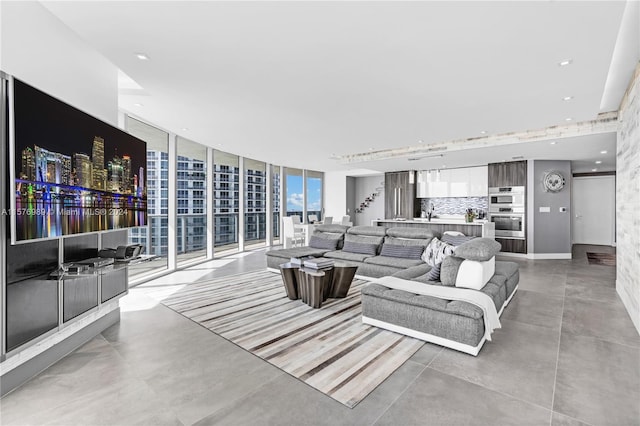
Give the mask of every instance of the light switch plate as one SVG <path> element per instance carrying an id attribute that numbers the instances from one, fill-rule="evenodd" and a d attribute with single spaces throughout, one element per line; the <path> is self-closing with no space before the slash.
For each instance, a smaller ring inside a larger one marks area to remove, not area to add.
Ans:
<path id="1" fill-rule="evenodd" d="M 547 207 L 539 207 L 539 212 L 542 213 L 549 213 L 550 211 L 550 207 L 546 206 Z"/>

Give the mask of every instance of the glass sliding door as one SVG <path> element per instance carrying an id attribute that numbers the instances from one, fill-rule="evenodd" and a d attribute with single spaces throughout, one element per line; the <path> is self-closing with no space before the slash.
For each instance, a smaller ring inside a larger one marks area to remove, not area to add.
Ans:
<path id="1" fill-rule="evenodd" d="M 214 149 L 214 231 L 215 239 L 214 245 L 216 255 L 225 254 L 238 251 L 238 244 L 239 228 L 238 230 L 239 198 L 239 156 Z"/>
<path id="2" fill-rule="evenodd" d="M 303 179 L 303 171 L 299 169 L 285 167 L 284 169 L 285 181 L 286 207 L 286 216 L 292 216 L 296 215 L 300 217 L 301 222 L 306 222 L 306 218 L 304 216 L 304 202 Z"/>
<path id="3" fill-rule="evenodd" d="M 266 163 L 246 158 L 244 160 L 244 228 L 245 248 L 247 249 L 265 245 L 266 231 L 267 224 L 266 221 Z"/>
<path id="4" fill-rule="evenodd" d="M 206 257 L 207 251 L 206 193 L 207 151 L 206 147 L 181 137 L 177 137 L 177 227 L 176 231 L 177 245 L 177 258 L 178 264 Z"/>
<path id="5" fill-rule="evenodd" d="M 147 164 L 146 171 L 138 171 L 138 180 L 143 176 L 146 180 L 148 216 L 148 226 L 129 229 L 129 244 L 140 244 L 145 248 L 143 254 L 159 256 L 151 261 L 132 265 L 129 268 L 129 278 L 133 279 L 168 268 L 168 185 L 169 165 L 168 144 L 169 134 L 161 130 L 126 115 L 125 125 L 129 133 L 147 142 Z"/>
<path id="6" fill-rule="evenodd" d="M 307 218 L 313 214 L 318 220 L 324 219 L 322 218 L 323 204 L 323 181 L 324 173 L 306 170 L 306 196 L 305 200 L 306 204 L 306 210 Z"/>
<path id="7" fill-rule="evenodd" d="M 271 178 L 272 186 L 271 190 L 272 224 L 272 238 L 273 244 L 280 244 L 281 210 L 281 194 L 280 190 L 281 176 L 281 167 L 272 165 L 271 168 Z"/>

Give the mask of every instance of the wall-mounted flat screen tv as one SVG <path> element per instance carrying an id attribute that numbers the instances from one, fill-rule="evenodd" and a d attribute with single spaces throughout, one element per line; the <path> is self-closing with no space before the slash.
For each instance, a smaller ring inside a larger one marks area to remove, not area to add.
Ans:
<path id="1" fill-rule="evenodd" d="M 143 226 L 147 225 L 146 142 L 83 112 L 14 78 L 9 85 L 9 123 L 10 173 L 13 178 L 11 201 L 11 243 L 16 243 L 93 232 Z"/>

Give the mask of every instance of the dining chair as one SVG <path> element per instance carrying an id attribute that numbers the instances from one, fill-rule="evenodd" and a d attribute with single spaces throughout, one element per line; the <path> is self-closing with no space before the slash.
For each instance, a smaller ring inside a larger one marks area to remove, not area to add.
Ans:
<path id="1" fill-rule="evenodd" d="M 299 247 L 304 246 L 305 242 L 305 234 L 304 230 L 298 230 L 295 226 L 293 217 L 298 217 L 299 221 L 299 216 L 291 216 L 282 218 L 284 235 L 285 240 L 290 239 L 292 247 Z"/>

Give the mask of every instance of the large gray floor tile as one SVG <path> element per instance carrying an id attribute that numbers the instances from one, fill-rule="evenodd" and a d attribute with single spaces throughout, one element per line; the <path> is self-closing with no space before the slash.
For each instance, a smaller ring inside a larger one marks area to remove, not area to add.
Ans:
<path id="1" fill-rule="evenodd" d="M 584 336 L 590 336 L 612 342 L 635 346 L 640 346 L 640 337 L 621 301 L 617 300 L 611 303 L 568 297 L 565 300 L 562 331 Z"/>
<path id="2" fill-rule="evenodd" d="M 546 295 L 560 297 L 564 296 L 565 289 L 566 273 L 555 273 L 546 271 L 534 272 L 525 272 L 521 271 L 520 273 L 519 290 L 524 290 L 542 293 Z"/>
<path id="3" fill-rule="evenodd" d="M 440 353 L 431 364 L 431 368 L 544 407 L 551 409 L 559 334 L 558 330 L 502 319 L 502 328 L 493 333 L 492 342 L 486 342 L 477 357 L 447 349 Z"/>
<path id="4" fill-rule="evenodd" d="M 427 368 L 415 382 L 402 394 L 398 400 L 375 424 L 380 425 L 482 425 L 547 425 L 551 415 L 550 411 L 545 409 L 465 381 L 455 377 Z"/>
<path id="5" fill-rule="evenodd" d="M 369 425 L 387 409 L 406 388 L 410 386 L 425 368 L 425 366 L 408 360 L 355 408 L 351 409 L 314 389 L 290 375 L 283 375 L 257 389 L 252 394 L 220 411 L 200 420 L 197 425 L 227 424 L 232 425 L 341 425 Z"/>
<path id="6" fill-rule="evenodd" d="M 551 426 L 589 426 L 589 425 L 576 419 L 570 417 L 553 411 Z"/>
<path id="7" fill-rule="evenodd" d="M 561 338 L 554 406 L 555 411 L 594 425 L 640 425 L 640 349 L 612 343 L 589 337 L 579 336 L 563 332 Z"/>
<path id="8" fill-rule="evenodd" d="M 519 289 L 518 291 L 502 314 L 501 318 L 555 329 L 559 329 L 561 325 L 563 302 L 563 297 L 552 296 L 542 293 Z"/>

